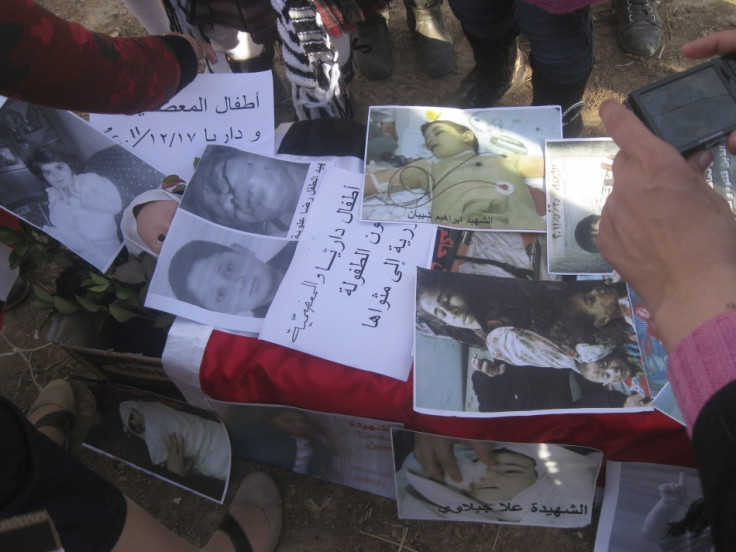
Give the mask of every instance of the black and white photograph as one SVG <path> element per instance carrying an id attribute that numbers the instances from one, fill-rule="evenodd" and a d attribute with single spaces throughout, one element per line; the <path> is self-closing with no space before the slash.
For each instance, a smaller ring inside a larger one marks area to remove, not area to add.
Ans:
<path id="1" fill-rule="evenodd" d="M 37 106 L 7 99 L 0 109 L 0 205 L 17 216 L 45 232 L 101 271 L 105 272 L 122 248 L 122 235 L 119 227 L 124 206 L 142 192 L 160 186 L 163 174 L 114 142 L 72 113 Z"/>
<path id="2" fill-rule="evenodd" d="M 259 331 L 262 322 L 293 258 L 297 242 L 239 232 L 209 223 L 181 209 L 174 218 L 167 238 L 161 251 L 146 299 L 146 306 L 188 318 L 208 325 L 242 331 Z"/>
<path id="3" fill-rule="evenodd" d="M 281 160 L 243 151 L 227 146 L 209 145 L 204 151 L 181 202 L 182 209 L 222 226 L 251 233 L 282 238 L 289 236 L 310 169 L 310 164 Z"/>
<path id="4" fill-rule="evenodd" d="M 613 186 L 612 162 L 619 148 L 609 137 L 599 139 L 551 140 L 545 144 L 545 165 L 547 201 L 547 241 L 550 273 L 565 274 L 608 274 L 613 270 L 600 254 L 597 243 L 600 215 L 605 201 Z"/>
<path id="5" fill-rule="evenodd" d="M 84 440 L 85 447 L 120 460 L 152 475 L 219 503 L 223 502 L 228 484 L 231 461 L 231 447 L 226 427 L 213 413 L 178 401 L 135 388 L 116 385 L 109 382 L 86 380 L 85 384 L 94 397 L 96 412 L 91 426 Z"/>
<path id="6" fill-rule="evenodd" d="M 230 403 L 208 399 L 207 404 L 225 423 L 231 437 L 233 455 L 256 462 L 276 466 L 283 469 L 323 479 L 390 498 L 395 498 L 391 449 L 391 428 L 400 428 L 402 424 L 366 418 L 332 414 L 279 405 Z"/>
<path id="7" fill-rule="evenodd" d="M 714 549 L 699 477 L 696 468 L 651 463 L 607 461 L 606 466 L 606 478 L 605 491 L 595 543 L 595 552 L 642 552 L 663 551 L 710 552 Z"/>
<path id="8" fill-rule="evenodd" d="M 561 116 L 558 106 L 469 110 L 433 107 L 372 106 L 369 111 L 362 216 L 364 220 L 396 221 L 433 223 L 457 228 L 529 231 L 545 231 L 543 146 L 545 139 L 561 139 Z"/>
<path id="9" fill-rule="evenodd" d="M 520 443 L 467 440 L 395 428 L 392 432 L 396 479 L 398 518 L 528 525 L 554 527 L 584 527 L 591 521 L 596 479 L 603 459 L 603 453 L 593 448 L 541 443 Z M 457 464 L 459 479 L 445 473 L 443 480 L 437 477 L 431 450 L 438 456 L 452 454 Z"/>
<path id="10" fill-rule="evenodd" d="M 537 412 L 587 409 L 591 411 L 616 411 L 622 408 L 652 409 L 650 394 L 642 368 L 634 330 L 631 324 L 629 300 L 625 284 L 600 281 L 537 281 L 418 269 L 416 301 L 415 368 L 415 409 L 421 412 L 459 416 L 501 416 L 513 413 L 531 414 Z"/>

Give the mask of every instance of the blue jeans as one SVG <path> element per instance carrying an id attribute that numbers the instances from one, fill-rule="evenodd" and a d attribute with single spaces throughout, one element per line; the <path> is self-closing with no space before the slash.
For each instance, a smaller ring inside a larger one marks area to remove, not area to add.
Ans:
<path id="1" fill-rule="evenodd" d="M 590 75 L 594 62 L 593 49 L 594 45 L 592 17 L 588 6 L 567 14 L 553 14 L 522 0 L 448 0 L 453 13 L 461 23 L 465 33 L 482 40 L 508 44 L 521 32 L 529 41 L 531 49 L 530 62 L 534 71 L 550 81 L 561 84 L 571 84 L 583 81 Z M 474 53 L 483 56 L 482 52 Z"/>

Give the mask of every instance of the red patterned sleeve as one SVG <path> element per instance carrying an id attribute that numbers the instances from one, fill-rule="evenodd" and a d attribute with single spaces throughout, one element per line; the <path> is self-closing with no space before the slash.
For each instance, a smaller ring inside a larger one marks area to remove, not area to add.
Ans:
<path id="1" fill-rule="evenodd" d="M 114 38 L 87 30 L 83 26 L 60 18 L 29 0 L 2 0 L 0 11 L 0 94 L 13 98 L 55 108 L 86 112 L 132 114 L 156 108 L 165 103 L 196 76 L 196 55 L 185 39 L 171 36 L 164 37 Z"/>

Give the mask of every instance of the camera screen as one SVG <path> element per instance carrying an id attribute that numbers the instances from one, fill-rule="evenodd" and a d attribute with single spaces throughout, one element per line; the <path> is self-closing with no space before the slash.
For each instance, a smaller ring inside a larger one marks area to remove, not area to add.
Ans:
<path id="1" fill-rule="evenodd" d="M 679 148 L 720 130 L 736 124 L 736 104 L 713 67 L 706 67 L 701 70 L 644 93 L 638 99 L 663 138 L 674 146 Z"/>

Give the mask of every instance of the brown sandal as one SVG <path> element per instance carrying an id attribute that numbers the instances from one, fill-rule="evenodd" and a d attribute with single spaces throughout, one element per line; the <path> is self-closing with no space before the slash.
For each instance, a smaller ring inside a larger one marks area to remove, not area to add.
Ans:
<path id="1" fill-rule="evenodd" d="M 63 448 L 67 448 L 71 426 L 76 417 L 76 403 L 71 385 L 67 382 L 63 380 L 54 380 L 43 388 L 38 397 L 29 410 L 28 416 L 29 420 L 36 411 L 45 406 L 57 406 L 60 410 L 52 411 L 44 415 L 32 424 L 37 428 L 52 427 L 61 431 L 64 437 Z"/>

